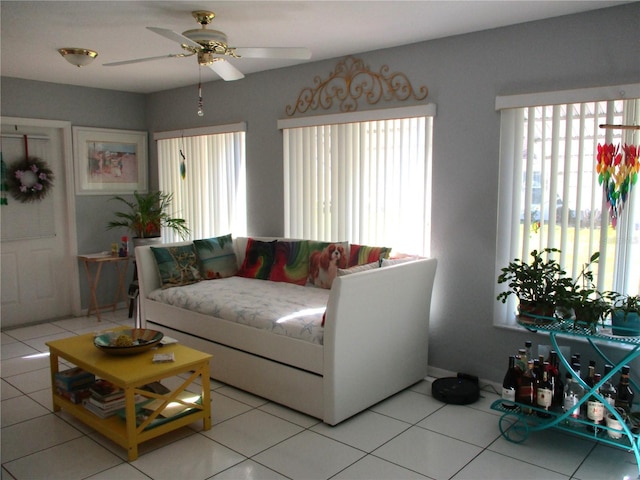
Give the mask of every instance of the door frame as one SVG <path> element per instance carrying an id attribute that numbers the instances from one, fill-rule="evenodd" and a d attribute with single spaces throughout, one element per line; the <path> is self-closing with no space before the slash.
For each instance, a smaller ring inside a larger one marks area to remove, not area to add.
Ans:
<path id="1" fill-rule="evenodd" d="M 60 120 L 48 120 L 42 119 L 1 116 L 0 123 L 4 125 L 12 125 L 30 127 L 50 128 L 59 130 L 63 150 L 65 177 L 64 185 L 65 189 L 65 202 L 66 210 L 65 215 L 67 220 L 68 242 L 65 253 L 65 267 L 70 274 L 70 286 L 71 315 L 80 316 L 82 312 L 81 307 L 79 280 L 79 269 L 77 259 L 78 250 L 77 245 L 77 233 L 74 176 L 73 154 L 72 133 L 71 122 Z"/>

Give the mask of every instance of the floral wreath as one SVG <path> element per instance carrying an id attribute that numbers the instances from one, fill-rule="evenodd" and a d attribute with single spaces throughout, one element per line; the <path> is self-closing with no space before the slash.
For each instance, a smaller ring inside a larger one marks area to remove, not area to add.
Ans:
<path id="1" fill-rule="evenodd" d="M 14 163 L 8 168 L 7 182 L 9 187 L 9 191 L 15 199 L 24 203 L 42 200 L 47 194 L 53 185 L 53 181 L 54 177 L 53 173 L 45 161 L 36 157 L 27 157 L 24 159 Z"/>

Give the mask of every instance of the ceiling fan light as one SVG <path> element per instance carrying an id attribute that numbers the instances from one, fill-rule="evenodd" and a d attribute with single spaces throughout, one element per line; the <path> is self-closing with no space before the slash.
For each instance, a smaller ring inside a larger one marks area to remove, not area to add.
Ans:
<path id="1" fill-rule="evenodd" d="M 215 30 L 201 29 L 192 29 L 183 32 L 182 35 L 187 38 L 197 43 L 202 44 L 208 44 L 227 43 L 227 36 L 223 32 Z"/>
<path id="2" fill-rule="evenodd" d="M 57 50 L 69 63 L 78 67 L 85 66 L 89 64 L 97 57 L 98 53 L 92 50 L 85 49 L 79 48 L 61 48 Z"/>

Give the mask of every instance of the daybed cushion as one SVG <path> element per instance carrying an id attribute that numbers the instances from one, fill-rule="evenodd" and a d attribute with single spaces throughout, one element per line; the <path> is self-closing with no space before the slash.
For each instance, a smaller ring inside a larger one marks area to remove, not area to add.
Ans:
<path id="1" fill-rule="evenodd" d="M 203 279 L 213 279 L 229 277 L 235 275 L 238 271 L 237 259 L 234 249 L 232 234 L 206 239 L 194 240 L 194 244 L 200 263 L 200 272 Z"/>
<path id="2" fill-rule="evenodd" d="M 179 288 L 165 290 L 157 289 L 149 294 L 150 299 L 188 310 L 268 331 L 275 334 L 287 336 L 322 345 L 324 332 L 321 326 L 322 318 L 330 294 L 329 290 L 306 287 L 282 282 L 260 282 L 250 279 L 235 276 L 213 281 L 205 281 Z"/>
<path id="3" fill-rule="evenodd" d="M 173 287 L 187 285 L 200 281 L 201 277 L 195 248 L 193 244 L 188 245 L 167 247 L 151 247 L 154 256 L 161 281 L 161 285 L 163 289 Z"/>
<path id="4" fill-rule="evenodd" d="M 251 238 L 248 238 L 245 257 L 242 265 L 237 275 L 242 277 L 266 280 L 269 278 L 270 273 L 274 259 L 274 252 L 277 241 L 262 241 Z"/>
<path id="5" fill-rule="evenodd" d="M 362 265 L 377 262 L 384 258 L 388 258 L 392 248 L 384 247 L 378 247 L 355 244 L 350 244 L 348 267 L 352 267 L 358 265 Z"/>
<path id="6" fill-rule="evenodd" d="M 368 264 L 360 265 L 356 265 L 346 269 L 338 269 L 338 276 L 342 276 L 378 268 L 380 267 L 380 262 L 373 262 Z"/>
<path id="7" fill-rule="evenodd" d="M 306 285 L 309 269 L 309 242 L 305 240 L 301 241 L 277 241 L 274 251 L 274 262 L 271 269 L 269 280 L 279 282 L 284 282 L 291 283 L 303 286 Z"/>
<path id="8" fill-rule="evenodd" d="M 333 281 L 336 277 L 339 268 L 346 268 L 348 263 L 348 251 L 349 247 L 348 242 L 329 242 L 309 241 L 309 270 L 308 283 L 315 286 L 327 289 L 331 288 Z"/>

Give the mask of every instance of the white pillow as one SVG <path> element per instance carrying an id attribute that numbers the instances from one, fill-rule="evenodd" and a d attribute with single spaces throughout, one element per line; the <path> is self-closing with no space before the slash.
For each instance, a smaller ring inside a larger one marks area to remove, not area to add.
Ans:
<path id="1" fill-rule="evenodd" d="M 338 276 L 344 276 L 349 274 L 356 273 L 369 270 L 374 269 L 379 267 L 379 262 L 373 262 L 367 264 L 361 265 L 357 265 L 347 269 L 338 269 Z"/>
<path id="2" fill-rule="evenodd" d="M 390 259 L 382 259 L 381 262 L 381 267 L 385 267 L 400 264 L 414 261 L 418 259 L 420 257 L 414 256 L 411 256 L 407 257 L 398 258 Z"/>

